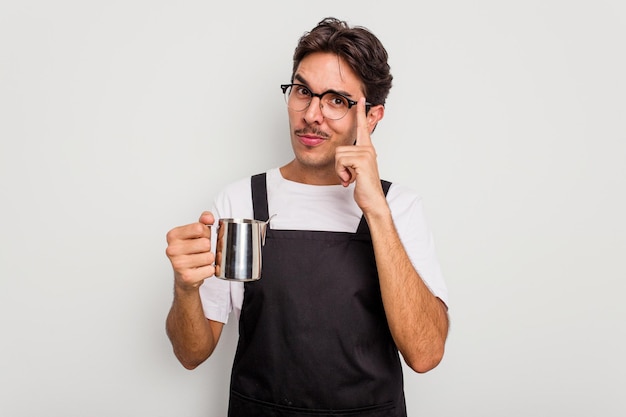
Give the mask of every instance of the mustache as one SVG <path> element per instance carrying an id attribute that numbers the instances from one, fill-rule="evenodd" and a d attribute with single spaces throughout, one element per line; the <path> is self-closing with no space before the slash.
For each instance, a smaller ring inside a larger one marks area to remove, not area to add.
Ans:
<path id="1" fill-rule="evenodd" d="M 293 132 L 297 135 L 302 135 L 311 134 L 326 139 L 330 137 L 330 135 L 323 131 L 309 126 L 306 127 L 301 129 L 297 129 Z"/>

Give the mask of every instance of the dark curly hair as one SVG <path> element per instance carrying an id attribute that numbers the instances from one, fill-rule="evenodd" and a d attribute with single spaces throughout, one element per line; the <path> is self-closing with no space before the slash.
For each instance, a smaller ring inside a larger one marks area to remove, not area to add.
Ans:
<path id="1" fill-rule="evenodd" d="M 363 84 L 365 95 L 370 103 L 375 105 L 384 104 L 392 85 L 392 77 L 389 64 L 387 51 L 377 37 L 367 29 L 361 26 L 350 27 L 347 22 L 331 17 L 322 19 L 310 32 L 306 32 L 299 40 L 293 56 L 293 64 L 292 81 L 299 64 L 307 55 L 317 52 L 327 52 L 335 54 L 344 59 L 350 67 L 359 77 Z"/>

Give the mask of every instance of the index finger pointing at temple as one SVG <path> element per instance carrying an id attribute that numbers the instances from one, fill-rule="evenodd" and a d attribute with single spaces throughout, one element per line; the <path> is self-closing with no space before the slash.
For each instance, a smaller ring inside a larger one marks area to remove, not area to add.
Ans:
<path id="1" fill-rule="evenodd" d="M 357 132 L 356 145 L 364 145 L 366 146 L 371 145 L 371 140 L 370 133 L 367 120 L 366 109 L 366 101 L 365 97 L 361 97 L 357 102 L 356 108 L 357 114 Z"/>

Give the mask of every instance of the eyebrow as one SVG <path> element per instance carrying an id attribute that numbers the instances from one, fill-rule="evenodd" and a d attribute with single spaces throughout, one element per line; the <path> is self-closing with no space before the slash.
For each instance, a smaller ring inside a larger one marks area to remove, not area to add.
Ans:
<path id="1" fill-rule="evenodd" d="M 324 92 L 324 93 L 328 93 L 328 92 L 332 93 L 336 93 L 345 96 L 351 99 L 353 95 L 348 92 L 344 91 L 339 91 L 334 89 L 330 89 L 325 91 Z M 294 80 L 299 82 L 308 87 L 309 83 L 299 74 L 294 75 Z"/>

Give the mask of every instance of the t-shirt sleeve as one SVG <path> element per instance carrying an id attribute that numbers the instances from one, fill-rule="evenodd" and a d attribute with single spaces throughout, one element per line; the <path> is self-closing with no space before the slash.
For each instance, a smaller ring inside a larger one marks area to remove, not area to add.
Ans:
<path id="1" fill-rule="evenodd" d="M 428 224 L 424 209 L 422 198 L 417 194 L 403 187 L 392 185 L 388 195 L 390 205 L 395 225 L 401 240 L 414 267 L 426 285 L 436 297 L 440 298 L 448 306 L 448 290 L 444 280 L 440 263 L 437 256 L 433 234 Z"/>
<path id="2" fill-rule="evenodd" d="M 229 315 L 232 309 L 230 290 L 230 283 L 227 281 L 219 279 L 215 277 L 207 278 L 200 288 L 200 294 L 205 317 L 208 319 L 224 323 L 227 323 Z"/>
<path id="3" fill-rule="evenodd" d="M 236 282 L 232 282 L 220 279 L 213 276 L 206 279 L 200 288 L 200 295 L 205 317 L 212 320 L 227 323 L 230 313 L 234 311 L 238 317 L 240 313 L 243 296 L 243 284 Z M 250 178 L 245 178 L 228 186 L 217 195 L 210 210 L 215 218 L 215 223 L 211 228 L 212 251 L 214 252 L 217 239 L 217 224 L 220 218 L 251 218 L 252 214 Z"/>

